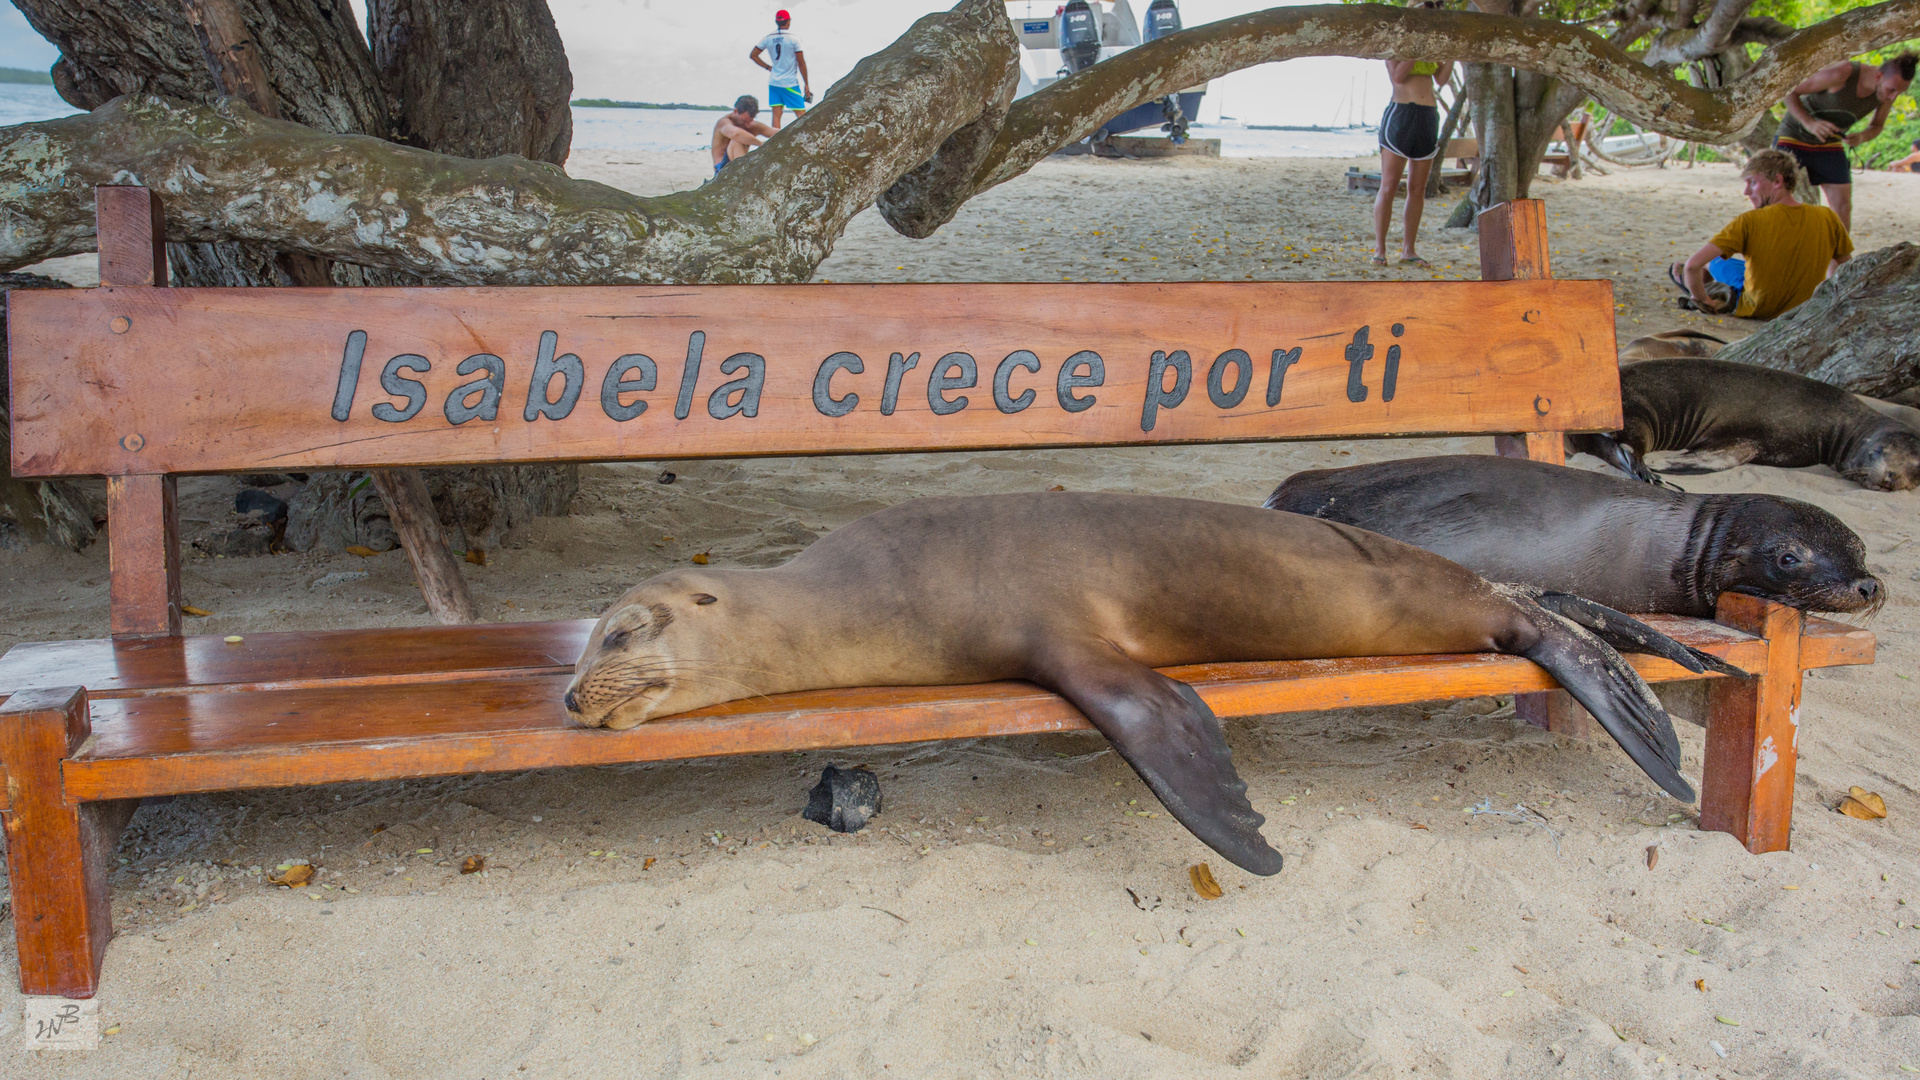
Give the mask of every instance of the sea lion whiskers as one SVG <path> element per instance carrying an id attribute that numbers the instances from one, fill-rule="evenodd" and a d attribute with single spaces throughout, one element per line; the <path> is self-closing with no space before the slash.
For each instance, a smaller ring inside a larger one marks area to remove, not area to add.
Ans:
<path id="1" fill-rule="evenodd" d="M 581 718 L 598 712 L 605 726 L 618 728 L 631 725 L 616 725 L 605 720 L 627 702 L 642 696 L 657 701 L 665 696 L 662 690 L 725 690 L 730 692 L 714 700 L 765 697 L 760 688 L 735 676 L 772 675 L 770 670 L 721 660 L 650 655 L 622 657 L 595 664 L 578 676 L 570 692 Z M 633 721 L 637 724 L 653 718 L 652 712 Z"/>

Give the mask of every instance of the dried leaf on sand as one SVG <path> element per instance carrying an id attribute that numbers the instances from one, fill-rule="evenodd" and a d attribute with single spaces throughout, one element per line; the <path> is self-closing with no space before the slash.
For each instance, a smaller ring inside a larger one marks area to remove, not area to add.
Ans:
<path id="1" fill-rule="evenodd" d="M 1203 862 L 1189 867 L 1189 876 L 1195 892 L 1204 899 L 1219 899 L 1224 893 L 1212 875 L 1208 864 Z"/>
<path id="2" fill-rule="evenodd" d="M 1875 820 L 1887 817 L 1887 810 L 1883 797 L 1877 793 L 1868 791 L 1858 786 L 1850 787 L 1849 795 L 1844 797 L 1838 808 L 1840 812 L 1848 816 L 1863 820 Z"/>
<path id="3" fill-rule="evenodd" d="M 297 888 L 308 884 L 314 876 L 314 868 L 309 864 L 302 863 L 289 865 L 268 875 L 269 883 L 289 888 Z"/>

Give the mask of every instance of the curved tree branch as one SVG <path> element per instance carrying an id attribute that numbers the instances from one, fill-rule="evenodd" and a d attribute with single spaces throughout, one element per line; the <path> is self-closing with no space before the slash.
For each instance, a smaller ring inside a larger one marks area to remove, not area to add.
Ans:
<path id="1" fill-rule="evenodd" d="M 474 160 L 419 151 L 365 136 L 331 134 L 267 119 L 230 100 L 213 107 L 129 94 L 89 114 L 0 129 L 0 271 L 94 248 L 92 189 L 97 184 L 141 184 L 159 190 L 167 201 L 170 241 L 257 240 L 308 253 L 468 284 L 783 282 L 806 280 L 848 221 L 898 178 L 934 156 L 948 138 L 1005 99 L 1018 48 L 1000 0 L 965 0 L 951 12 L 925 16 L 899 41 L 862 62 L 801 119 L 702 189 L 643 199 L 516 156 Z"/>
<path id="2" fill-rule="evenodd" d="M 1547 20 L 1369 5 L 1273 9 L 1198 27 L 1156 40 L 1012 104 L 998 124 L 1019 51 L 1000 0 L 963 0 L 952 12 L 926 16 L 895 44 L 863 61 L 799 122 L 700 190 L 645 200 L 513 156 L 474 162 L 263 119 L 245 110 L 127 96 L 91 115 L 0 129 L 0 270 L 92 248 L 92 185 L 142 182 L 167 194 L 174 240 L 251 239 L 334 258 L 466 283 L 774 282 L 803 280 L 826 255 L 848 219 L 877 198 L 888 221 L 907 235 L 927 236 L 971 196 L 1023 173 L 1037 161 L 1134 105 L 1254 64 L 1312 55 L 1443 57 L 1524 68 L 1585 89 L 1644 126 L 1681 137 L 1717 142 L 1744 130 L 1806 73 L 1852 52 L 1920 35 L 1920 0 L 1891 0 L 1842 14 L 1789 37 L 1734 83 L 1715 91 L 1694 88 L 1642 63 L 1594 33 Z"/>
<path id="3" fill-rule="evenodd" d="M 1642 125 L 1681 138 L 1719 143 L 1739 134 L 1811 70 L 1856 52 L 1920 35 L 1920 0 L 1889 0 L 1841 14 L 1797 33 L 1768 52 L 1745 76 L 1725 88 L 1711 91 L 1693 88 L 1641 62 L 1595 33 L 1548 20 L 1373 5 L 1327 5 L 1271 9 L 1195 27 L 1147 43 L 1015 102 L 999 137 L 963 192 L 940 192 L 940 202 L 956 207 L 974 194 L 1018 176 L 1059 147 L 1087 136 L 1110 118 L 1142 102 L 1260 63 L 1331 54 L 1371 58 L 1442 57 L 1516 67 L 1557 77 L 1587 90 L 1622 115 Z M 888 220 L 898 228 L 918 206 L 906 201 L 888 208 Z M 925 215 L 921 213 L 908 235 L 924 235 Z"/>

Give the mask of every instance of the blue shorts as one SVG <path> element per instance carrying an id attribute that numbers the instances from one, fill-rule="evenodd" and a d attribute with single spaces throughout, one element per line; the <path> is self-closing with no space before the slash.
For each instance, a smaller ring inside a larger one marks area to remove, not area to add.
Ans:
<path id="1" fill-rule="evenodd" d="M 1736 258 L 1716 258 L 1709 263 L 1706 269 L 1712 279 L 1738 290 L 1744 289 L 1745 260 Z"/>
<path id="2" fill-rule="evenodd" d="M 723 155 L 721 159 L 714 163 L 714 172 L 716 176 L 720 173 L 723 168 L 729 163 L 729 159 Z"/>
<path id="3" fill-rule="evenodd" d="M 768 107 L 782 107 L 803 113 L 807 106 L 800 87 L 776 86 L 769 86 L 768 95 Z"/>

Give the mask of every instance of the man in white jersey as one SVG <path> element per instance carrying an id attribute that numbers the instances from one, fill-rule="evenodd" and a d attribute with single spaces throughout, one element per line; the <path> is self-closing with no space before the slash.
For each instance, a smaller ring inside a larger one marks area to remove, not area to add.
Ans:
<path id="1" fill-rule="evenodd" d="M 783 109 L 792 108 L 797 116 L 803 113 L 813 98 L 805 59 L 797 38 L 789 29 L 791 16 L 785 9 L 775 12 L 776 31 L 766 36 L 750 51 L 750 60 L 769 71 L 769 103 L 772 108 L 774 130 L 781 128 Z"/>

